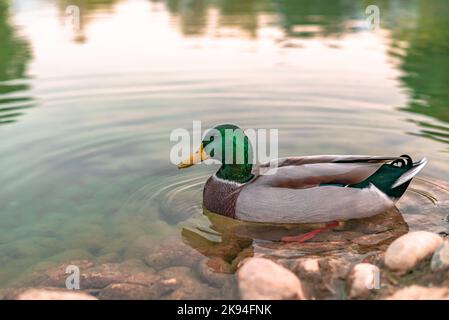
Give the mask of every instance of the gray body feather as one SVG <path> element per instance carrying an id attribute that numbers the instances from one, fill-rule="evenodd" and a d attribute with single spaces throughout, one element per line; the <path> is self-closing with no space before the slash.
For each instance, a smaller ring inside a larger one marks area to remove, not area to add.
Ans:
<path id="1" fill-rule="evenodd" d="M 304 189 L 291 189 L 271 187 L 264 185 L 247 185 L 241 192 L 237 200 L 236 207 L 236 218 L 246 221 L 280 223 L 316 223 L 327 222 L 335 220 L 345 220 L 363 218 L 369 217 L 385 211 L 395 205 L 388 197 L 373 186 L 363 189 L 350 188 L 326 186 L 322 187 L 315 187 Z"/>

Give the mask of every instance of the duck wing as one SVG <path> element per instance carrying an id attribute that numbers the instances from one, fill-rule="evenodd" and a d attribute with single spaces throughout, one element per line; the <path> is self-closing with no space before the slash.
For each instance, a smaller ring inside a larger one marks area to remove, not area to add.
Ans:
<path id="1" fill-rule="evenodd" d="M 326 163 L 312 163 L 289 165 L 285 165 L 268 170 L 256 177 L 252 184 L 270 187 L 300 189 L 308 188 L 325 185 L 336 185 L 343 186 L 351 184 L 355 184 L 365 180 L 379 169 L 383 164 L 383 162 L 330 162 Z"/>
<path id="2" fill-rule="evenodd" d="M 321 163 L 383 163 L 395 160 L 401 158 L 396 156 L 381 156 L 359 155 L 315 155 L 311 156 L 306 156 L 290 157 L 280 158 L 259 166 L 259 167 L 264 168 L 272 166 L 277 162 L 277 167 L 290 166 L 294 166 L 306 164 Z"/>

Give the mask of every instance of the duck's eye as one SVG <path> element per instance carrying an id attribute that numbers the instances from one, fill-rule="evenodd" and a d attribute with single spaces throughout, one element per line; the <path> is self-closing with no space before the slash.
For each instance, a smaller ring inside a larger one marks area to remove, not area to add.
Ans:
<path id="1" fill-rule="evenodd" d="M 214 141 L 214 136 L 211 136 L 210 139 L 211 142 Z"/>
<path id="2" fill-rule="evenodd" d="M 214 150 L 211 150 L 210 155 L 212 157 L 214 157 Z"/>

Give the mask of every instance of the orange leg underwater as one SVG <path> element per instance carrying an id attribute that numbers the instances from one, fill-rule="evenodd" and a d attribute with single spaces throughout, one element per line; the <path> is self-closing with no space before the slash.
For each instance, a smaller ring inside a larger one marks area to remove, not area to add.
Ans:
<path id="1" fill-rule="evenodd" d="M 287 236 L 282 238 L 281 241 L 284 242 L 293 242 L 304 243 L 304 242 L 313 238 L 317 235 L 321 233 L 323 233 L 329 230 L 338 226 L 339 226 L 339 222 L 338 221 L 334 221 L 334 222 L 329 223 L 325 226 L 321 228 L 316 229 L 301 235 L 295 236 Z"/>

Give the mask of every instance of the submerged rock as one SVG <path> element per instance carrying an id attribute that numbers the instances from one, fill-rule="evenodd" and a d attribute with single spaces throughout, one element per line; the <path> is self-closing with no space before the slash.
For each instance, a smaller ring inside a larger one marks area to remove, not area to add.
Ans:
<path id="1" fill-rule="evenodd" d="M 160 245 L 147 253 L 144 257 L 145 262 L 151 267 L 160 270 L 168 267 L 175 266 L 180 266 L 195 267 L 198 263 L 203 257 L 200 253 L 177 239 L 173 239 L 165 242 Z"/>
<path id="2" fill-rule="evenodd" d="M 73 265 L 77 266 L 81 272 L 84 270 L 88 270 L 94 267 L 94 263 L 89 260 L 74 260 L 58 265 L 49 265 L 45 264 L 36 269 L 30 276 L 25 279 L 21 286 L 40 287 L 42 286 L 47 287 L 53 287 L 66 288 L 66 280 L 68 275 L 66 272 L 68 266 Z M 81 289 L 85 289 L 82 286 Z"/>
<path id="3" fill-rule="evenodd" d="M 80 284 L 81 288 L 86 289 L 101 289 L 113 283 L 124 282 L 128 274 L 123 273 L 119 269 L 119 264 L 115 263 L 108 263 L 86 270 L 81 270 L 80 279 Z"/>
<path id="4" fill-rule="evenodd" d="M 366 247 L 374 247 L 379 248 L 382 244 L 391 242 L 393 240 L 397 238 L 397 232 L 393 231 L 387 231 L 382 233 L 363 235 L 353 239 L 352 242 L 361 246 Z"/>
<path id="5" fill-rule="evenodd" d="M 119 263 L 106 263 L 86 270 L 80 269 L 81 274 L 80 277 L 80 285 L 82 289 L 101 289 L 115 283 L 136 283 L 150 286 L 157 282 L 160 278 L 153 269 L 147 267 L 141 260 L 132 259 Z"/>
<path id="6" fill-rule="evenodd" d="M 275 300 L 290 299 L 305 299 L 301 282 L 292 272 L 277 264 L 270 260 L 263 258 L 250 258 L 242 264 L 243 265 L 238 272 L 238 285 L 242 299 L 249 300 L 258 299 L 256 300 L 267 299 Z"/>
<path id="7" fill-rule="evenodd" d="M 54 287 L 65 288 L 67 275 L 66 270 L 67 265 L 74 265 L 79 267 L 80 275 L 80 289 L 95 292 L 98 297 L 102 299 L 156 299 L 163 295 L 176 289 L 177 287 L 167 279 L 158 275 L 154 269 L 148 267 L 143 261 L 135 259 L 131 259 L 120 263 L 107 263 L 96 265 L 90 261 L 85 260 L 79 261 L 74 261 L 50 268 L 30 281 L 25 282 L 23 286 L 32 287 Z"/>
<path id="8" fill-rule="evenodd" d="M 91 295 L 84 292 L 67 290 L 62 290 L 58 288 L 44 288 L 40 289 L 29 289 L 17 295 L 15 299 L 20 300 L 96 300 L 98 299 Z"/>
<path id="9" fill-rule="evenodd" d="M 201 278 L 211 285 L 215 287 L 222 287 L 226 281 L 230 278 L 231 270 L 231 266 L 227 262 L 222 259 L 218 257 L 214 257 L 210 259 L 204 258 L 199 264 L 198 270 Z"/>
<path id="10" fill-rule="evenodd" d="M 102 263 L 106 263 L 119 262 L 121 259 L 120 254 L 114 252 L 112 253 L 108 253 L 100 256 L 95 259 L 96 262 L 101 264 Z"/>
<path id="11" fill-rule="evenodd" d="M 368 263 L 360 263 L 355 265 L 351 272 L 349 276 L 350 290 L 349 294 L 350 298 L 367 298 L 373 289 L 378 289 L 380 277 L 380 269 L 376 266 L 372 264 Z"/>
<path id="12" fill-rule="evenodd" d="M 442 270 L 448 268 L 449 266 L 449 241 L 446 240 L 445 242 L 438 247 L 433 256 L 431 262 L 431 269 L 434 271 Z"/>
<path id="13" fill-rule="evenodd" d="M 128 259 L 131 258 L 139 258 L 143 256 L 147 253 L 151 251 L 156 245 L 155 241 L 155 237 L 145 234 L 137 237 L 132 243 L 128 245 L 124 254 L 124 257 Z"/>
<path id="14" fill-rule="evenodd" d="M 219 290 L 211 287 L 197 279 L 194 272 L 189 267 L 169 267 L 159 272 L 159 274 L 166 282 L 170 282 L 172 286 L 177 288 L 168 294 L 163 295 L 162 299 L 176 300 L 197 299 L 201 300 L 210 299 L 219 299 Z"/>
<path id="15" fill-rule="evenodd" d="M 385 254 L 385 264 L 389 269 L 403 273 L 413 268 L 421 261 L 433 254 L 436 249 L 440 246 L 443 241 L 440 236 L 431 232 L 423 231 L 415 231 L 402 236 L 391 243 Z"/>
<path id="16" fill-rule="evenodd" d="M 388 300 L 449 300 L 449 288 L 429 288 L 421 286 L 413 285 L 408 287 L 401 289 L 397 291 L 392 295 L 386 298 Z"/>
<path id="17" fill-rule="evenodd" d="M 144 285 L 132 283 L 115 283 L 107 286 L 107 287 L 100 291 L 98 297 L 103 300 L 143 300 L 154 299 L 158 297 L 158 293 L 154 291 L 151 287 Z"/>

